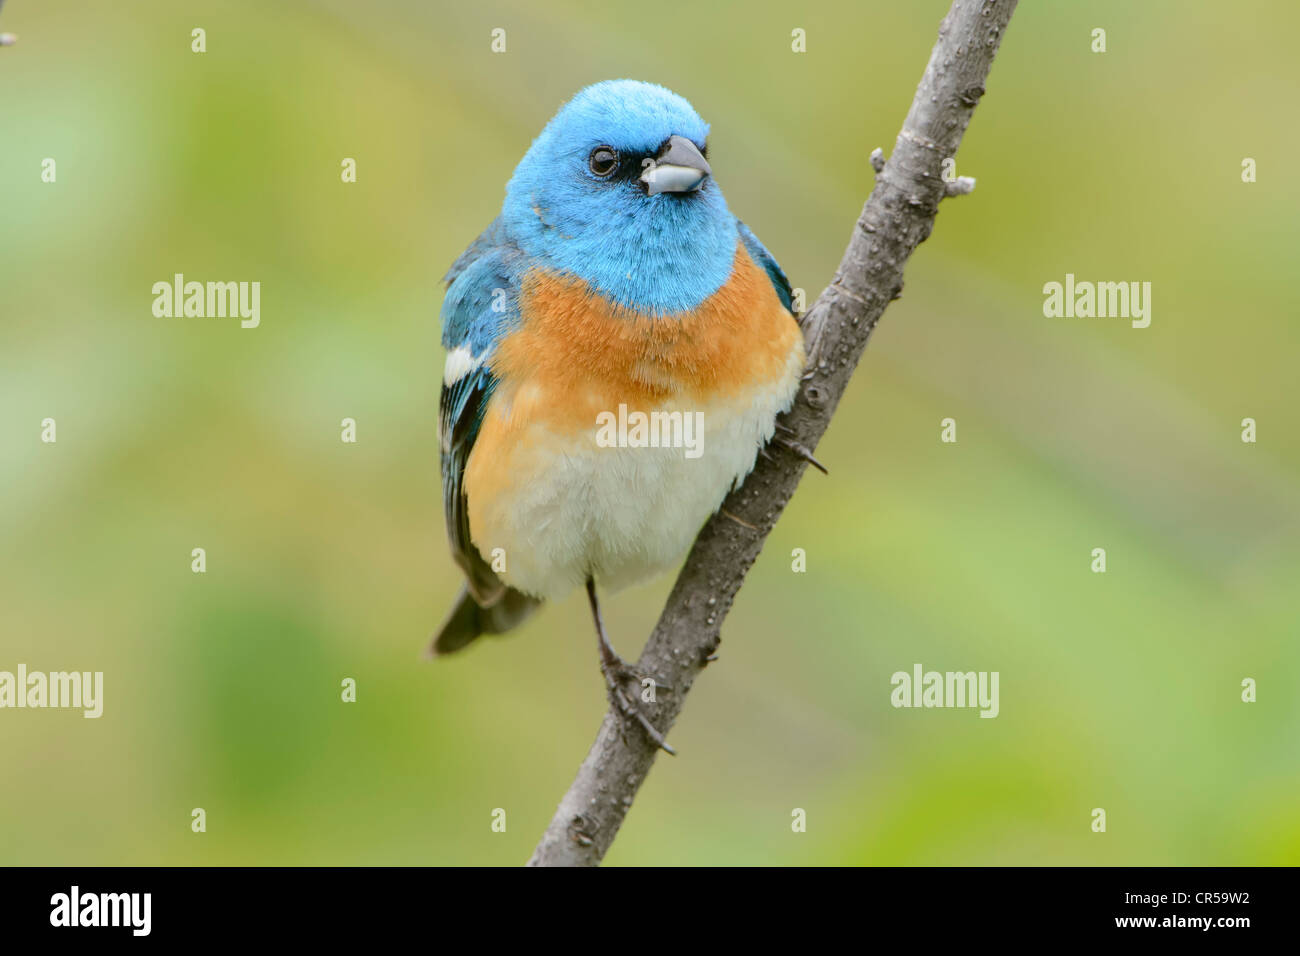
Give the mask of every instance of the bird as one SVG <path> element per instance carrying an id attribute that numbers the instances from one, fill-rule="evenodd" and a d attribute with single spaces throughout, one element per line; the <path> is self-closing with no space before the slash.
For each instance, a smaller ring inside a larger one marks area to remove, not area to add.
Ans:
<path id="1" fill-rule="evenodd" d="M 479 636 L 510 632 L 546 601 L 586 588 L 609 701 L 665 751 L 675 752 L 645 715 L 630 688 L 644 678 L 616 653 L 604 627 L 598 597 L 668 570 L 682 558 L 701 527 L 753 468 L 757 456 L 774 437 L 778 415 L 791 406 L 807 361 L 790 283 L 771 252 L 729 209 L 707 157 L 709 126 L 686 99 L 661 85 L 622 78 L 588 85 L 564 103 L 531 144 L 509 179 L 499 214 L 449 267 L 441 313 L 444 365 L 439 422 L 442 491 L 451 554 L 465 581 L 430 650 L 435 657 L 461 651 Z"/>

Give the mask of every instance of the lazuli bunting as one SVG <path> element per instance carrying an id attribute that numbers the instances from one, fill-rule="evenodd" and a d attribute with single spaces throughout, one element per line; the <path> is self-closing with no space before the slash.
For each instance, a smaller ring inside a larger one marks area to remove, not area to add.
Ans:
<path id="1" fill-rule="evenodd" d="M 773 436 L 776 416 L 792 403 L 805 363 L 803 337 L 791 309 L 791 287 L 778 264 L 752 232 L 729 211 L 706 156 L 708 126 L 685 99 L 657 85 L 620 79 L 588 86 L 564 105 L 533 142 L 507 185 L 501 213 L 450 267 L 442 313 L 445 365 L 440 414 L 441 467 L 450 549 L 467 582 L 432 646 L 437 655 L 457 651 L 482 634 L 499 634 L 514 627 L 545 600 L 586 585 L 596 625 L 603 669 L 612 701 L 664 747 L 663 739 L 640 712 L 627 688 L 636 676 L 614 651 L 601 624 L 595 588 L 616 589 L 668 569 L 681 558 L 704 522 L 753 467 L 757 453 Z"/>

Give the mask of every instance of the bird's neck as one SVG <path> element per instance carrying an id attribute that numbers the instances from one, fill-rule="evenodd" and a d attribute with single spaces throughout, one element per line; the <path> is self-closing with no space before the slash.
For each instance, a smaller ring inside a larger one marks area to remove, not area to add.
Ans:
<path id="1" fill-rule="evenodd" d="M 730 214 L 719 192 L 711 195 L 687 197 L 666 196 L 627 215 L 613 215 L 592 221 L 550 216 L 546 210 L 534 207 L 511 223 L 521 248 L 547 270 L 580 278 L 592 291 L 614 304 L 641 314 L 660 316 L 690 313 L 729 280 L 739 239 L 734 216 Z"/>

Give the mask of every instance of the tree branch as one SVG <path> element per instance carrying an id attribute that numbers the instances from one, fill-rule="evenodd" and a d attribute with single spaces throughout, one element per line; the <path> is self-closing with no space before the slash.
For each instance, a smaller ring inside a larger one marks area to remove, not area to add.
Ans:
<path id="1" fill-rule="evenodd" d="M 888 162 L 878 149 L 870 159 L 878 175 L 835 276 L 802 321 L 809 359 L 801 390 L 778 426 L 786 442 L 772 445 L 740 488 L 733 491 L 698 536 L 637 666 L 659 684 L 656 703 L 646 707 L 654 725 L 665 734 L 680 713 L 687 693 L 719 644 L 721 625 L 761 547 L 796 487 L 808 462 L 793 446 L 814 449 L 826 429 L 875 326 L 889 302 L 901 296 L 904 265 L 919 243 L 928 238 L 942 198 L 971 192 L 973 179 L 944 180 L 943 160 L 954 156 L 970 119 L 1017 0 L 956 0 L 940 27 L 938 40 Z M 638 726 L 625 727 L 619 714 L 610 712 L 528 865 L 597 865 L 608 849 L 659 751 Z"/>

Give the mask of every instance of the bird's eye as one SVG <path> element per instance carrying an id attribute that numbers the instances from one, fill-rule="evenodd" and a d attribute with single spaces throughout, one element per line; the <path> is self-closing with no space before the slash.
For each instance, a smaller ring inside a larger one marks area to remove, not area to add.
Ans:
<path id="1" fill-rule="evenodd" d="M 610 176 L 617 169 L 619 161 L 617 152 L 609 146 L 599 146 L 590 153 L 589 160 L 589 167 L 596 176 L 604 178 Z"/>

